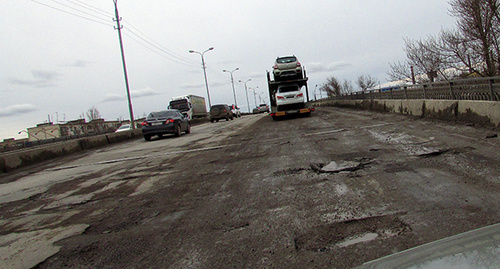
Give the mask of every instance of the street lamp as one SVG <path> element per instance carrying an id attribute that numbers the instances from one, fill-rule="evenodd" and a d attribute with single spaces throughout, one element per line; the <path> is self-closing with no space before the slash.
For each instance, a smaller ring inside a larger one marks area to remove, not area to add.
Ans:
<path id="1" fill-rule="evenodd" d="M 231 71 L 225 70 L 222 71 L 225 72 L 229 72 L 231 75 L 231 80 L 233 92 L 234 100 L 234 104 L 237 109 L 237 103 L 235 91 L 233 76 L 233 72 L 237 71 L 238 70 L 240 69 L 238 68 L 235 69 Z"/>
<path id="2" fill-rule="evenodd" d="M 254 99 L 255 107 L 257 107 L 256 98 L 256 94 L 255 90 L 260 87 L 258 87 L 258 86 L 254 88 L 249 88 L 253 91 L 254 97 Z"/>
<path id="3" fill-rule="evenodd" d="M 209 109 L 211 106 L 211 102 L 210 97 L 208 84 L 206 72 L 206 67 L 204 59 L 204 53 L 206 53 L 206 52 L 214 49 L 214 47 L 210 47 L 210 48 L 201 53 L 193 50 L 190 50 L 189 53 L 196 53 L 200 55 L 202 60 L 202 65 L 204 73 L 205 82 L 206 86 L 208 99 L 209 103 Z"/>
<path id="4" fill-rule="evenodd" d="M 239 82 L 244 83 L 245 87 L 245 90 L 247 102 L 248 112 L 251 113 L 250 109 L 248 96 L 247 85 L 248 82 L 252 80 L 250 79 L 249 79 L 246 81 L 239 80 Z"/>

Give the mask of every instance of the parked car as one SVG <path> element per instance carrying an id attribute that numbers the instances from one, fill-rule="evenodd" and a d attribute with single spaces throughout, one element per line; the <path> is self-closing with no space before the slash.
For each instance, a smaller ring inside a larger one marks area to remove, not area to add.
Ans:
<path id="1" fill-rule="evenodd" d="M 241 117 L 241 113 L 239 107 L 238 107 L 233 104 L 233 105 L 230 106 L 230 108 L 234 118 L 236 118 Z"/>
<path id="2" fill-rule="evenodd" d="M 226 121 L 229 121 L 229 119 L 233 120 L 234 119 L 233 114 L 229 106 L 225 104 L 217 104 L 219 105 L 215 105 L 211 106 L 210 113 L 210 120 L 212 123 L 217 120 L 217 122 L 221 119 L 226 119 Z"/>
<path id="3" fill-rule="evenodd" d="M 188 135 L 191 131 L 191 126 L 190 122 L 186 116 L 182 114 L 179 110 L 175 109 L 169 109 L 150 113 L 142 124 L 142 132 L 145 140 L 149 141 L 153 135 L 158 135 L 156 136 L 161 137 L 165 134 L 173 134 L 178 137 L 183 131 Z"/>
<path id="4" fill-rule="evenodd" d="M 305 103 L 305 99 L 300 87 L 296 84 L 285 84 L 287 85 L 282 85 L 277 88 L 276 96 L 276 103 L 279 111 L 279 107 L 302 107 Z"/>
<path id="5" fill-rule="evenodd" d="M 125 124 L 127 125 L 123 125 L 118 128 L 115 132 L 116 133 L 126 131 L 132 130 L 132 126 L 129 124 Z"/>
<path id="6" fill-rule="evenodd" d="M 301 79 L 303 76 L 302 67 L 296 56 L 285 56 L 283 57 L 279 57 L 277 58 L 273 67 L 273 73 L 275 80 L 282 80 L 288 78 L 293 78 L 291 79 L 297 78 Z"/>
<path id="7" fill-rule="evenodd" d="M 266 104 L 260 104 L 259 107 L 254 108 L 253 111 L 254 114 L 261 113 L 267 113 L 265 112 L 269 113 L 270 111 L 269 106 Z"/>

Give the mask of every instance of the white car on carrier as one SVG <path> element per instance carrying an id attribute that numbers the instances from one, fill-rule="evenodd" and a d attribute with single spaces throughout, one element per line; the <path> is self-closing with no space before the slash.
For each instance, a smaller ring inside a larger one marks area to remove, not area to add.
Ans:
<path id="1" fill-rule="evenodd" d="M 277 90 L 276 95 L 276 102 L 278 110 L 299 109 L 303 108 L 305 104 L 305 100 L 304 95 L 299 85 L 295 84 L 288 84 L 286 85 L 280 85 Z"/>

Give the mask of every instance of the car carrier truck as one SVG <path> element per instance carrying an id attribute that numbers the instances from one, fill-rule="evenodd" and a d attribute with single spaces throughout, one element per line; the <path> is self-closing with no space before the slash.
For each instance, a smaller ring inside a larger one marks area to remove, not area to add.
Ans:
<path id="1" fill-rule="evenodd" d="M 195 118 L 207 117 L 207 111 L 206 107 L 205 98 L 200 96 L 192 95 L 185 95 L 183 96 L 175 97 L 171 99 L 168 108 L 173 109 L 178 109 L 182 114 L 187 115 L 188 119 L 191 120 Z"/>
<path id="2" fill-rule="evenodd" d="M 302 76 L 292 77 L 285 80 L 276 80 L 278 79 L 271 80 L 271 76 L 269 71 L 267 71 L 267 75 L 269 94 L 271 106 L 271 115 L 274 120 L 284 116 L 296 114 L 310 115 L 315 109 L 310 105 L 308 87 L 307 83 L 308 79 L 304 68 Z M 304 90 L 306 95 L 304 99 Z"/>

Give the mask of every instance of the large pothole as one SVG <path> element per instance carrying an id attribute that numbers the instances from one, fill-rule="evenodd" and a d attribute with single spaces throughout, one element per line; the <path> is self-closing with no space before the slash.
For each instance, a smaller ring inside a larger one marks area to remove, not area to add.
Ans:
<path id="1" fill-rule="evenodd" d="M 410 231 L 411 227 L 395 216 L 377 216 L 359 219 L 353 219 L 314 228 L 309 232 L 298 236 L 294 239 L 295 247 L 296 251 L 305 250 L 319 252 L 324 252 L 346 247 L 375 240 L 381 240 L 396 236 L 400 236 Z"/>

